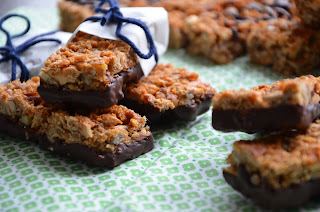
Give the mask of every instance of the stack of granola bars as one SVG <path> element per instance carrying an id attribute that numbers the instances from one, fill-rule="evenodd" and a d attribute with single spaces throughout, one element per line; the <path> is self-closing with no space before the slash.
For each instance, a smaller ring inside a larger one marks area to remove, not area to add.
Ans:
<path id="1" fill-rule="evenodd" d="M 301 206 L 314 196 L 319 195 L 320 177 L 320 121 L 316 120 L 320 113 L 320 77 L 316 78 L 311 75 L 293 79 L 286 79 L 269 86 L 263 85 L 247 90 L 242 89 L 238 91 L 233 90 L 220 92 L 212 100 L 213 105 L 212 124 L 215 129 L 223 131 L 241 131 L 249 133 L 265 133 L 261 137 L 251 140 L 242 140 L 234 143 L 234 149 L 227 159 L 229 167 L 224 170 L 224 177 L 231 186 L 260 205 L 266 208 L 276 209 Z"/>
<path id="2" fill-rule="evenodd" d="M 39 76 L 22 83 L 17 80 L 7 85 L 0 85 L 0 112 L 1 130 L 10 135 L 38 142 L 40 146 L 66 157 L 82 161 L 90 165 L 107 167 L 112 168 L 125 161 L 134 158 L 153 149 L 153 139 L 150 128 L 147 124 L 147 117 L 152 123 L 168 120 L 193 120 L 200 114 L 209 109 L 211 99 L 216 92 L 209 84 L 200 81 L 197 74 L 190 72 L 183 68 L 174 68 L 172 64 L 164 65 L 158 65 L 149 76 L 139 81 L 143 74 L 136 55 L 130 46 L 124 42 L 104 39 L 81 32 L 78 32 L 70 42 L 49 57 Z M 131 103 L 138 112 L 147 116 L 142 116 L 124 106 L 116 104 L 121 100 Z"/>

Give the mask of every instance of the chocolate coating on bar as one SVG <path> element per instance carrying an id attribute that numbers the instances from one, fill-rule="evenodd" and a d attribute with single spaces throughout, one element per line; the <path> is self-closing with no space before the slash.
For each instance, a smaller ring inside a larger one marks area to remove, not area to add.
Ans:
<path id="1" fill-rule="evenodd" d="M 115 78 L 113 82 L 106 88 L 104 92 L 97 91 L 93 90 L 83 91 L 74 91 L 67 89 L 59 88 L 55 86 L 48 85 L 41 81 L 40 85 L 37 90 L 40 95 L 46 102 L 54 104 L 64 104 L 71 108 L 79 109 L 84 108 L 84 109 L 105 108 L 112 106 L 117 104 L 119 100 L 123 99 L 124 96 L 123 91 L 127 83 L 134 82 L 138 81 L 143 75 L 140 63 L 132 68 L 122 71 L 118 74 L 119 76 Z"/>
<path id="2" fill-rule="evenodd" d="M 212 115 L 212 125 L 214 129 L 227 132 L 236 131 L 241 131 L 249 133 L 264 132 L 279 131 L 289 129 L 306 129 L 315 118 L 319 115 L 320 111 L 320 103 L 316 103 L 308 106 L 290 105 L 282 105 L 272 108 L 250 109 L 245 111 L 231 110 L 225 110 L 217 109 L 213 110 Z"/>
<path id="3" fill-rule="evenodd" d="M 228 184 L 236 190 L 240 192 L 245 196 L 253 200 L 255 203 L 264 208 L 270 209 L 293 208 L 301 206 L 309 201 L 312 197 L 320 194 L 320 179 L 311 180 L 300 184 L 296 184 L 286 188 L 274 189 L 269 184 L 264 178 L 259 186 L 252 184 L 250 180 L 251 175 L 248 172 L 243 165 L 238 167 L 237 175 L 232 174 L 226 171 L 223 172 L 224 177 Z"/>
<path id="4" fill-rule="evenodd" d="M 133 159 L 139 156 L 152 150 L 154 146 L 154 140 L 152 135 L 145 137 L 141 138 L 141 140 L 127 144 L 119 144 L 115 154 L 108 152 L 99 152 L 92 148 L 79 144 L 67 144 L 60 140 L 52 142 L 44 135 L 37 134 L 32 130 L 20 124 L 14 122 L 2 115 L 0 115 L 0 131 L 5 133 L 11 136 L 18 137 L 18 138 L 31 140 L 37 143 L 41 147 L 48 149 L 57 154 L 70 159 L 77 160 L 81 161 L 89 165 L 94 166 L 112 168 L 128 160 Z"/>
<path id="5" fill-rule="evenodd" d="M 211 100 L 213 96 L 209 95 L 206 99 L 201 100 L 201 102 L 190 105 L 182 106 L 180 106 L 174 109 L 171 109 L 163 111 L 158 111 L 160 110 L 147 104 L 139 104 L 139 103 L 132 100 L 126 99 L 125 99 L 120 103 L 123 105 L 127 106 L 127 107 L 132 109 L 136 112 L 147 117 L 148 121 L 152 124 L 164 124 L 168 122 L 169 121 L 194 121 L 198 115 L 200 115 L 208 111 L 211 105 Z"/>

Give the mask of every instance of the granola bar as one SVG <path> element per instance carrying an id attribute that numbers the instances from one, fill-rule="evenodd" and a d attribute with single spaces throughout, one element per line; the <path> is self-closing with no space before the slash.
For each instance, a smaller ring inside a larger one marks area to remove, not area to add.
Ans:
<path id="1" fill-rule="evenodd" d="M 233 90 L 225 91 L 216 94 L 212 100 L 213 107 L 212 118 L 212 124 L 213 128 L 223 131 L 241 131 L 250 133 L 259 132 L 277 131 L 289 129 L 306 129 L 310 124 L 320 113 L 320 78 L 316 78 L 311 76 L 303 76 L 299 78 L 291 79 L 286 79 L 281 82 L 277 82 L 271 85 L 261 85 L 250 90 L 246 90 L 242 89 L 238 91 Z"/>
<path id="2" fill-rule="evenodd" d="M 217 22 L 212 16 L 218 16 L 218 13 L 208 13 L 208 15 L 203 15 L 199 16 L 195 15 L 189 16 L 186 21 L 185 34 L 187 35 L 188 45 L 186 48 L 187 52 L 193 55 L 205 56 L 207 58 L 218 64 L 224 64 L 232 62 L 235 58 L 244 54 L 245 52 L 245 46 L 243 42 L 239 39 L 238 34 L 235 28 L 231 28 Z"/>
<path id="3" fill-rule="evenodd" d="M 314 196 L 319 195 L 320 181 L 320 122 L 319 119 L 316 123 L 312 123 L 305 131 L 290 131 L 255 139 L 251 141 L 242 140 L 234 143 L 234 150 L 228 158 L 227 162 L 230 166 L 224 170 L 224 176 L 227 182 L 235 189 L 261 206 L 267 208 L 272 209 L 289 208 L 298 207 L 304 204 Z"/>
<path id="4" fill-rule="evenodd" d="M 40 146 L 50 150 L 55 153 L 72 159 L 79 160 L 94 166 L 114 167 L 127 160 L 135 158 L 144 153 L 150 151 L 153 147 L 153 138 L 148 126 L 146 126 L 146 118 L 123 106 L 113 106 L 109 108 L 98 109 L 86 116 L 77 114 L 71 114 L 59 106 L 45 103 L 36 91 L 40 83 L 39 77 L 35 77 L 24 83 L 17 80 L 7 85 L 0 85 L 0 131 L 4 132 L 12 136 L 17 136 L 21 138 L 38 142 Z"/>
<path id="5" fill-rule="evenodd" d="M 260 22 L 253 26 L 247 40 L 247 47 L 251 62 L 261 65 L 272 66 L 274 71 L 287 75 L 301 75 L 310 71 L 314 68 L 320 65 L 320 32 L 318 31 L 306 28 L 302 24 L 282 19 L 283 20 L 274 20 L 267 22 Z"/>
<path id="6" fill-rule="evenodd" d="M 291 18 L 290 8 L 291 6 L 289 2 L 285 2 L 288 4 L 279 4 L 275 1 L 267 2 L 267 1 L 260 3 L 252 1 L 234 0 L 228 1 L 214 1 L 213 6 L 208 4 L 205 10 L 199 13 L 195 13 L 187 17 L 185 31 L 188 42 L 187 51 L 194 55 L 201 55 L 217 63 L 222 64 L 229 63 L 246 52 L 246 41 L 248 34 L 253 26 L 259 21 L 268 22 L 269 20 L 281 18 L 282 19 L 287 19 Z"/>
<path id="7" fill-rule="evenodd" d="M 299 12 L 299 16 L 304 24 L 313 29 L 319 29 L 320 27 L 320 2 L 317 0 L 311 0 L 307 1 L 301 0 L 295 0 L 296 5 Z"/>
<path id="8" fill-rule="evenodd" d="M 190 72 L 183 68 L 176 68 L 171 64 L 160 64 L 154 68 L 154 69 L 146 78 L 142 79 L 137 83 L 131 83 L 125 90 L 125 98 L 122 103 L 130 108 L 132 108 L 140 114 L 144 114 L 151 123 L 158 123 L 165 122 L 169 120 L 179 120 L 190 121 L 195 120 L 197 116 L 209 110 L 211 99 L 217 91 L 211 87 L 209 83 L 203 82 L 197 77 L 199 77 L 197 73 Z"/>
<path id="9" fill-rule="evenodd" d="M 76 36 L 68 43 L 66 47 L 63 47 L 49 57 L 44 66 L 40 74 L 41 83 L 38 92 L 45 101 L 49 103 L 62 103 L 73 108 L 104 108 L 117 104 L 119 100 L 123 98 L 123 89 L 126 84 L 130 82 L 134 82 L 141 78 L 143 74 L 136 55 L 130 46 L 123 41 L 119 41 L 104 39 L 78 31 Z"/>

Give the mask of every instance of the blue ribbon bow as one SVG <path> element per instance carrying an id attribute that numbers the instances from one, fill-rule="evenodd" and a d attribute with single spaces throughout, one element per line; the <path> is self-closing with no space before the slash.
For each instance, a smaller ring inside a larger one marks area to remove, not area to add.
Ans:
<path id="1" fill-rule="evenodd" d="M 29 71 L 27 67 L 25 65 L 20 58 L 18 54 L 26 50 L 30 47 L 38 43 L 46 41 L 61 43 L 60 39 L 42 38 L 41 37 L 53 34 L 57 32 L 58 31 L 54 31 L 46 33 L 40 34 L 26 41 L 20 45 L 16 47 L 14 47 L 12 43 L 12 39 L 23 36 L 24 35 L 30 30 L 30 23 L 29 19 L 25 16 L 17 14 L 9 14 L 0 19 L 0 30 L 7 36 L 6 45 L 2 47 L 0 47 L 0 53 L 2 56 L 1 60 L 0 58 L 0 63 L 7 61 L 12 60 L 12 70 L 11 81 L 15 80 L 16 78 L 16 67 L 17 63 L 20 67 L 21 71 L 21 76 L 20 80 L 25 81 L 29 79 Z M 12 17 L 19 17 L 25 19 L 27 23 L 27 27 L 26 28 L 22 33 L 14 35 L 10 35 L 8 31 L 3 28 L 3 23 L 8 19 Z"/>
<path id="2" fill-rule="evenodd" d="M 112 22 L 117 23 L 116 34 L 117 38 L 118 37 L 132 47 L 132 48 L 136 53 L 138 56 L 144 59 L 148 59 L 152 57 L 154 54 L 155 58 L 155 61 L 158 62 L 158 53 L 151 34 L 148 28 L 145 23 L 140 20 L 131 18 L 123 17 L 123 15 L 120 11 L 118 3 L 116 0 L 100 0 L 100 2 L 96 8 L 95 7 L 95 12 L 100 12 L 106 15 L 102 16 L 104 17 L 93 16 L 86 19 L 85 21 L 100 21 L 101 26 L 104 26 L 110 22 Z M 142 28 L 145 33 L 147 41 L 149 45 L 149 51 L 147 54 L 143 54 L 131 40 L 127 37 L 122 34 L 121 31 L 123 24 L 124 23 L 128 23 L 136 25 Z M 101 7 L 106 3 L 109 3 L 110 7 L 109 9 L 105 9 Z"/>

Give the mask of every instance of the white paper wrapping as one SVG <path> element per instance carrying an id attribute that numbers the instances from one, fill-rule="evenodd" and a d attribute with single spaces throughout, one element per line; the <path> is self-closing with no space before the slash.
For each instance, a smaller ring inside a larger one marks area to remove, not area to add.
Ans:
<path id="1" fill-rule="evenodd" d="M 148 27 L 156 45 L 159 57 L 164 54 L 167 49 L 169 38 L 169 30 L 168 15 L 165 9 L 161 8 L 151 7 L 142 7 L 136 8 L 133 7 L 129 8 L 121 8 L 120 10 L 124 17 L 128 17 L 137 19 L 143 21 Z M 120 40 L 116 35 L 116 31 L 117 23 L 109 23 L 105 26 L 101 26 L 100 22 L 86 21 L 79 26 L 74 33 L 72 37 L 74 37 L 78 31 L 97 36 L 105 39 Z M 149 51 L 147 40 L 144 31 L 139 27 L 135 25 L 131 24 L 124 23 L 122 28 L 121 33 L 129 38 L 138 48 L 142 53 L 147 54 Z M 150 57 L 152 58 L 146 59 L 138 58 L 145 76 L 149 74 L 156 64 L 154 56 Z"/>
<path id="2" fill-rule="evenodd" d="M 30 47 L 19 55 L 22 61 L 26 66 L 29 70 L 29 77 L 37 76 L 43 67 L 45 62 L 50 55 L 63 46 L 65 46 L 67 42 L 70 38 L 72 34 L 65 32 L 57 32 L 57 33 L 43 37 L 41 38 L 54 38 L 59 39 L 63 42 L 60 44 L 56 42 L 42 42 Z M 9 83 L 11 79 L 12 69 L 12 64 L 10 60 L 6 62 L 0 63 L 0 84 L 5 84 Z M 35 36 L 45 32 L 40 32 L 36 34 L 27 35 L 17 39 L 13 40 L 13 43 L 15 47 L 21 44 L 27 40 Z M 19 65 L 17 63 L 16 74 L 16 79 L 20 78 L 21 74 L 21 70 Z"/>

